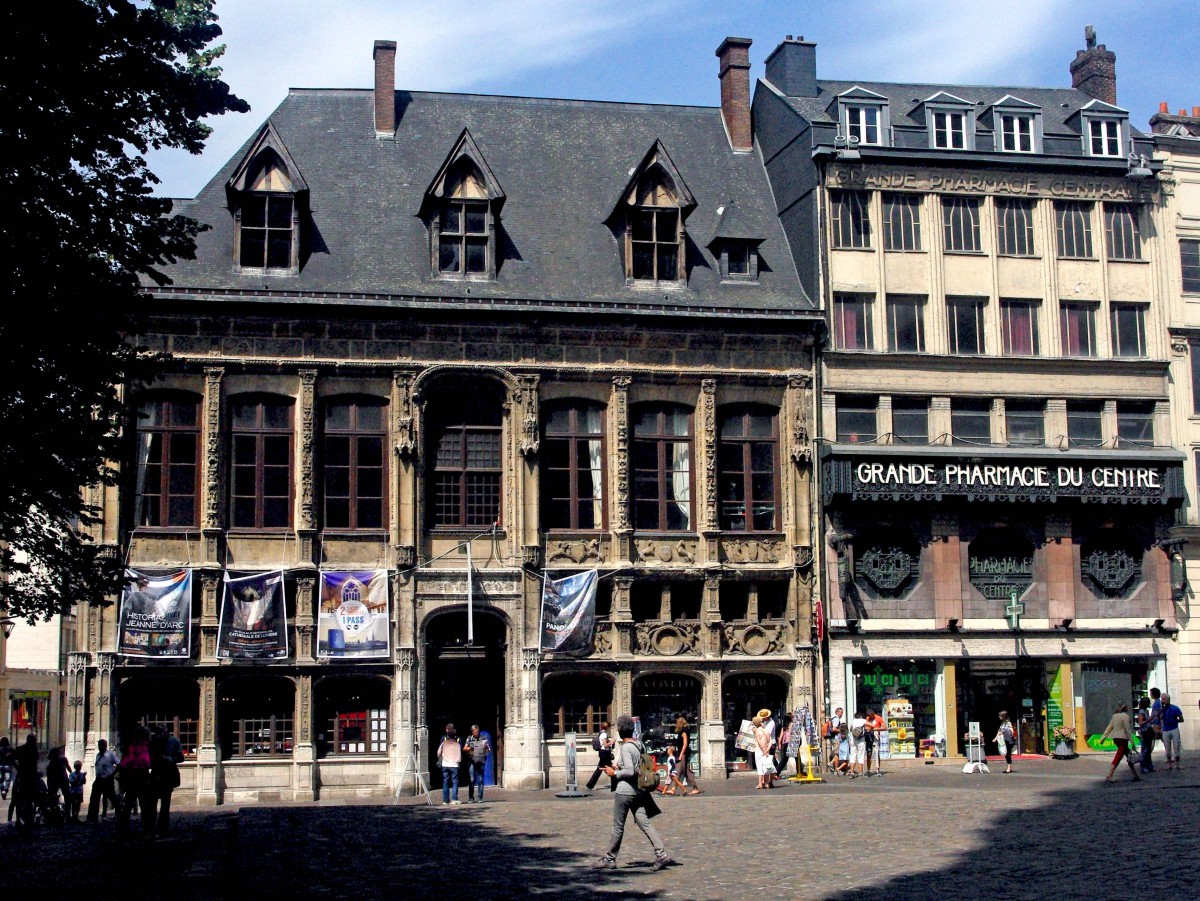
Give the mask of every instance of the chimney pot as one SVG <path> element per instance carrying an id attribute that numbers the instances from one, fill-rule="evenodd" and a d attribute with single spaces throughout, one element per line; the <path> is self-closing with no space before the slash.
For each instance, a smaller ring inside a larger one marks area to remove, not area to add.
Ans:
<path id="1" fill-rule="evenodd" d="M 1200 106 L 1192 106 L 1192 117 L 1196 118 L 1200 118 Z"/>
<path id="2" fill-rule="evenodd" d="M 714 53 L 719 59 L 719 76 L 721 88 L 721 111 L 730 144 L 735 151 L 749 151 L 753 149 L 749 81 L 749 49 L 752 39 L 727 36 Z"/>
<path id="3" fill-rule="evenodd" d="M 1178 116 L 1184 117 L 1188 114 L 1186 108 L 1181 108 L 1178 112 Z"/>
<path id="4" fill-rule="evenodd" d="M 396 127 L 395 104 L 395 58 L 397 45 L 395 41 L 376 40 L 374 44 L 373 55 L 375 66 L 374 95 L 374 120 L 376 136 L 394 137 Z"/>
<path id="5" fill-rule="evenodd" d="M 1168 103 L 1165 101 L 1161 101 L 1159 107 L 1159 112 L 1166 115 L 1169 111 Z"/>

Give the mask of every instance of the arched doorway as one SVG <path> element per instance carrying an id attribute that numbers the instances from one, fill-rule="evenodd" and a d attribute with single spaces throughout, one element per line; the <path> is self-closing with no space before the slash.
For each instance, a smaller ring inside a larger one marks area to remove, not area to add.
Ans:
<path id="1" fill-rule="evenodd" d="M 653 673 L 639 676 L 633 684 L 633 711 L 640 724 L 644 746 L 659 761 L 665 760 L 668 746 L 679 747 L 681 743 L 676 727 L 677 718 L 682 716 L 687 720 L 689 728 L 690 765 L 697 776 L 704 776 L 701 765 L 698 729 L 702 698 L 702 684 L 700 679 L 690 674 Z"/>
<path id="2" fill-rule="evenodd" d="M 429 731 L 429 767 L 435 783 L 441 783 L 436 751 L 447 723 L 454 723 L 460 739 L 465 739 L 473 723 L 489 734 L 493 752 L 485 776 L 485 784 L 498 784 L 503 768 L 503 732 L 505 725 L 505 674 L 506 624 L 499 616 L 476 610 L 473 625 L 473 643 L 467 644 L 468 625 L 466 609 L 457 609 L 435 615 L 426 626 L 425 646 L 426 674 L 426 721 Z"/>

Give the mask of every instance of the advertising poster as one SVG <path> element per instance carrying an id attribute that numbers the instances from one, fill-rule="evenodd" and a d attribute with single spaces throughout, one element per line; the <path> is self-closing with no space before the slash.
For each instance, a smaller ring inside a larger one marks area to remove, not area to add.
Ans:
<path id="1" fill-rule="evenodd" d="M 1061 727 L 1064 722 L 1063 710 L 1062 671 L 1059 667 L 1055 671 L 1050 683 L 1047 705 L 1047 730 L 1049 735 L 1053 735 L 1055 729 Z"/>
<path id="2" fill-rule="evenodd" d="M 545 580 L 543 598 L 541 651 L 576 652 L 590 649 L 593 644 L 597 572 L 591 570 L 558 580 Z"/>
<path id="3" fill-rule="evenodd" d="M 754 736 L 753 725 L 752 721 L 748 720 L 742 720 L 740 727 L 735 740 L 735 747 L 740 750 L 752 753 L 758 750 L 758 746 Z"/>
<path id="4" fill-rule="evenodd" d="M 237 577 L 226 573 L 221 605 L 217 645 L 218 658 L 262 660 L 282 659 L 288 656 L 288 643 L 284 588 L 284 573 L 280 571 Z"/>
<path id="5" fill-rule="evenodd" d="M 165 660 L 189 658 L 190 651 L 191 598 L 192 592 L 191 571 L 186 569 L 169 574 L 155 575 L 133 570 L 127 570 L 128 585 L 122 597 L 119 623 L 118 652 L 124 656 Z"/>
<path id="6" fill-rule="evenodd" d="M 388 582 L 386 570 L 369 571 L 333 571 L 321 573 L 320 596 L 317 629 L 317 657 L 322 658 L 336 658 L 346 660 L 386 658 L 390 656 Z"/>

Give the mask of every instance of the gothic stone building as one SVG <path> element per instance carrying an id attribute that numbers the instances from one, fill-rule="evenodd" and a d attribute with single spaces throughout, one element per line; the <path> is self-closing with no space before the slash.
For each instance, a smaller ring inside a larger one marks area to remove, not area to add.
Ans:
<path id="1" fill-rule="evenodd" d="M 589 735 L 620 712 L 637 715 L 653 749 L 672 739 L 677 714 L 690 721 L 699 775 L 723 774 L 741 718 L 764 705 L 781 712 L 814 700 L 812 428 L 813 336 L 820 317 L 799 280 L 750 128 L 748 41 L 727 40 L 719 51 L 722 107 L 698 108 L 395 91 L 394 42 L 375 44 L 375 90 L 294 90 L 196 198 L 176 207 L 205 224 L 194 259 L 169 268 L 170 285 L 146 288 L 144 345 L 171 354 L 153 388 L 129 400 L 137 417 L 122 488 L 102 498 L 107 518 L 99 534 L 141 572 L 193 572 L 190 656 L 172 665 L 118 655 L 116 608 L 86 613 L 70 668 L 69 756 L 89 760 L 98 738 L 119 740 L 134 723 L 169 721 L 187 750 L 183 789 L 205 804 L 261 798 L 353 797 L 406 786 L 413 770 L 428 772 L 445 723 L 482 725 L 496 746 L 494 781 L 510 789 L 562 784 L 565 734 Z M 319 584 L 323 570 L 386 570 L 390 616 L 388 657 L 357 663 L 321 653 Z M 283 570 L 289 651 L 280 661 L 236 661 L 216 652 L 224 576 Z M 572 657 L 539 651 L 542 580 L 599 569 L 598 623 L 591 653 Z"/>

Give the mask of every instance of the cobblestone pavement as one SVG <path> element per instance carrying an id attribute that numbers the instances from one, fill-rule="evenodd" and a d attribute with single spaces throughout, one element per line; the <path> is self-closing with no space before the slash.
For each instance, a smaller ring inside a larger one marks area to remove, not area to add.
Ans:
<path id="1" fill-rule="evenodd" d="M 704 795 L 659 798 L 664 813 L 655 821 L 678 865 L 654 873 L 650 845 L 630 821 L 616 870 L 592 870 L 609 834 L 611 799 L 606 791 L 584 798 L 557 798 L 554 790 L 518 793 L 490 789 L 484 805 L 428 806 L 422 798 L 383 799 L 367 804 L 278 804 L 196 809 L 176 802 L 170 839 L 120 841 L 113 821 L 36 828 L 30 836 L 0 827 L 0 868 L 5 886 L 37 898 L 167 896 L 174 901 L 267 898 L 581 898 L 587 892 L 606 898 L 703 899 L 879 899 L 984 898 L 1119 899 L 1141 894 L 1137 873 L 1155 873 L 1153 890 L 1188 898 L 1200 891 L 1200 757 L 1185 761 L 1184 772 L 1159 771 L 1132 785 L 1126 769 L 1119 784 L 1105 784 L 1106 761 L 1091 756 L 1069 761 L 1018 760 L 1012 775 L 964 775 L 951 763 L 893 769 L 881 778 L 833 778 L 823 784 L 782 784 L 773 791 L 755 791 L 753 773 L 701 781 Z"/>

